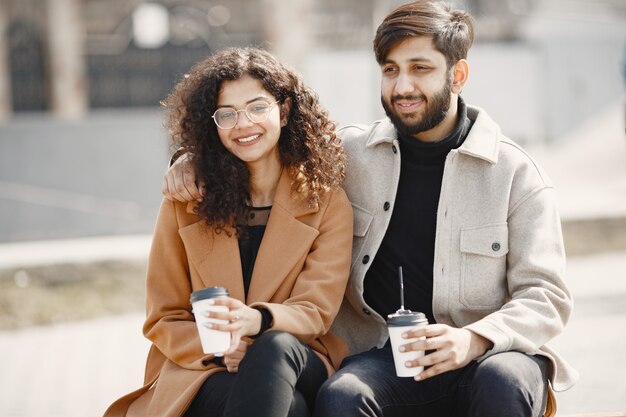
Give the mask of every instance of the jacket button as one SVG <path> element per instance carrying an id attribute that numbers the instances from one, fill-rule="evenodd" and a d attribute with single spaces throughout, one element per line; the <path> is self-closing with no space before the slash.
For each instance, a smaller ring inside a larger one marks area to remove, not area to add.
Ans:
<path id="1" fill-rule="evenodd" d="M 384 210 L 387 211 L 388 211 L 390 207 L 390 203 L 389 202 L 385 202 L 383 206 Z"/>
<path id="2" fill-rule="evenodd" d="M 395 155 L 396 153 L 397 155 L 397 148 L 394 144 L 392 147 L 392 150 Z"/>
<path id="3" fill-rule="evenodd" d="M 494 242 L 491 247 L 493 251 L 497 251 L 496 252 L 500 250 L 501 246 L 498 242 Z"/>
<path id="4" fill-rule="evenodd" d="M 362 259 L 362 263 L 365 264 L 367 264 L 368 263 L 370 259 L 369 255 L 365 255 Z"/>
<path id="5" fill-rule="evenodd" d="M 366 309 L 368 308 L 363 308 L 363 312 L 367 315 L 370 315 L 371 314 L 370 310 Z"/>

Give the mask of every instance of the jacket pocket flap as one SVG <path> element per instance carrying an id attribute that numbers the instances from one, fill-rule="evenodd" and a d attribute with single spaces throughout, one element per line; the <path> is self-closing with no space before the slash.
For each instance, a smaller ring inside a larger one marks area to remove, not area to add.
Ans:
<path id="1" fill-rule="evenodd" d="M 509 251 L 508 242 L 508 227 L 506 223 L 498 224 L 469 228 L 462 229 L 460 237 L 460 248 L 461 252 L 493 257 L 498 257 L 506 255 Z"/>
<path id="2" fill-rule="evenodd" d="M 357 205 L 352 204 L 353 212 L 353 235 L 359 237 L 364 237 L 366 233 L 369 228 L 374 216 L 371 213 Z"/>

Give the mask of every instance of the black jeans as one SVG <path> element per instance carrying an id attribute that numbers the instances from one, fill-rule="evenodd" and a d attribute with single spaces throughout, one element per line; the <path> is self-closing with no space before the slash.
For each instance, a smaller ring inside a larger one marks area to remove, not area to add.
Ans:
<path id="1" fill-rule="evenodd" d="M 517 352 L 505 352 L 494 355 L 480 362 L 472 362 L 463 368 L 444 373 L 416 383 L 411 377 L 399 378 L 395 373 L 391 349 L 388 345 L 380 349 L 376 349 L 349 357 L 342 363 L 342 368 L 328 380 L 319 391 L 315 411 L 315 417 L 343 416 L 412 417 L 536 417 L 543 416 L 547 395 L 549 361 L 545 357 L 528 355 Z"/>
<path id="2" fill-rule="evenodd" d="M 233 417 L 237 416 L 280 417 L 307 417 L 311 415 L 318 389 L 328 376 L 326 368 L 323 363 L 310 347 L 302 343 L 291 334 L 282 332 L 266 332 L 252 344 L 240 364 L 238 373 L 219 372 L 207 378 L 183 417 Z"/>

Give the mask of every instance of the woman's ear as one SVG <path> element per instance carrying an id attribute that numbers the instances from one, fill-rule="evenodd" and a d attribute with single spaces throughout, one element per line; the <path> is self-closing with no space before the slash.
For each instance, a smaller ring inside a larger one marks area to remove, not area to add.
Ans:
<path id="1" fill-rule="evenodd" d="M 290 97 L 287 97 L 283 102 L 280 107 L 281 123 L 281 127 L 285 127 L 287 125 L 289 118 L 291 108 L 292 104 L 292 101 Z"/>

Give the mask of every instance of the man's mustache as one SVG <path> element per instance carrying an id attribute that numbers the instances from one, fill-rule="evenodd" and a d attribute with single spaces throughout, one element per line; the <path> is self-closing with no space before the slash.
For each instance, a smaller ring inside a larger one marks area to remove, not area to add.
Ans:
<path id="1" fill-rule="evenodd" d="M 426 101 L 426 97 L 421 94 L 417 94 L 419 95 L 395 95 L 391 97 L 391 103 L 394 103 L 399 100 L 411 100 L 409 101 L 421 100 Z"/>

